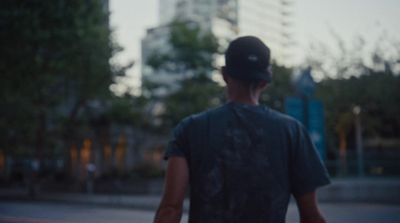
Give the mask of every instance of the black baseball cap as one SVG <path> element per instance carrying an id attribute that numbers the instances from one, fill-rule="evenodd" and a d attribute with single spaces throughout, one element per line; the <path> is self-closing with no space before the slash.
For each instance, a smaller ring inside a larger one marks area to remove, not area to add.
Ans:
<path id="1" fill-rule="evenodd" d="M 259 38 L 252 36 L 244 36 L 238 38 L 234 40 L 229 44 L 228 48 L 225 53 L 225 62 L 226 64 L 224 68 L 226 73 L 231 76 L 237 79 L 244 80 L 252 81 L 263 80 L 270 82 L 272 74 L 270 63 L 270 50 Z"/>

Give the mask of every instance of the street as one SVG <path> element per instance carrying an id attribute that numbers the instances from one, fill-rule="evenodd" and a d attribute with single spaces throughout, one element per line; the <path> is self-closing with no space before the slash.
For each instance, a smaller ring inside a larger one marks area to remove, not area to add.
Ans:
<path id="1" fill-rule="evenodd" d="M 71 204 L 58 203 L 17 201 L 0 201 L 0 222 L 3 223 L 87 223 L 129 223 L 141 223 L 152 222 L 154 211 L 137 210 L 124 208 L 115 208 L 94 206 Z M 371 223 L 400 223 L 400 206 L 395 206 L 374 204 L 346 203 L 339 204 L 323 203 L 321 208 L 329 223 L 352 223 L 356 222 Z M 297 211 L 295 205 L 291 204 L 288 211 L 287 218 L 288 223 L 294 223 L 298 222 Z M 187 215 L 185 214 L 181 222 L 187 222 Z"/>

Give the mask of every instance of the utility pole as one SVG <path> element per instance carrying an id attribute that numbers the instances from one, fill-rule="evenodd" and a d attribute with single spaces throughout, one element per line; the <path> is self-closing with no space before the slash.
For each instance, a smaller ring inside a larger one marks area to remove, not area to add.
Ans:
<path id="1" fill-rule="evenodd" d="M 363 154 L 362 135 L 362 131 L 360 119 L 361 107 L 359 106 L 354 106 L 353 111 L 353 112 L 355 119 L 355 137 L 357 156 L 357 172 L 359 177 L 363 177 L 364 175 L 364 163 Z"/>

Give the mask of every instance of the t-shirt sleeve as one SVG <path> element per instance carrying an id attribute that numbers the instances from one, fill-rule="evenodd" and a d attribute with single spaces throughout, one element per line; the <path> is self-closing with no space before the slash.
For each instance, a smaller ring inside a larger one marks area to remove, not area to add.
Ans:
<path id="1" fill-rule="evenodd" d="M 291 190 L 292 194 L 297 195 L 301 195 L 315 191 L 319 187 L 326 185 L 330 183 L 329 175 L 314 145 L 306 129 L 299 123 L 297 130 L 298 130 L 295 139 L 292 150 L 291 158 L 290 177 Z"/>
<path id="2" fill-rule="evenodd" d="M 174 156 L 185 157 L 187 158 L 188 151 L 187 153 L 188 147 L 188 143 L 187 136 L 188 132 L 187 131 L 188 119 L 186 119 L 182 121 L 174 128 L 170 141 L 168 143 L 164 156 L 164 160 L 169 160 L 167 159 Z"/>

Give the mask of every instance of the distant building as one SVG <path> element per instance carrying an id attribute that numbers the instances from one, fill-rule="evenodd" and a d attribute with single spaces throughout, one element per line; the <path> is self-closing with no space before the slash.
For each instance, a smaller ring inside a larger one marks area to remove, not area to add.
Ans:
<path id="1" fill-rule="evenodd" d="M 164 25 L 169 23 L 174 19 L 176 11 L 176 5 L 178 1 L 179 0 L 160 0 L 159 3 L 159 23 L 160 25 Z"/>
<path id="2" fill-rule="evenodd" d="M 286 57 L 289 56 L 288 48 L 292 41 L 290 37 L 291 13 L 291 9 L 292 3 L 287 0 L 238 0 L 238 18 L 237 22 L 239 35 L 253 35 L 257 36 L 267 43 L 267 44 L 271 49 L 273 59 L 283 63 Z"/>
<path id="3" fill-rule="evenodd" d="M 183 21 L 195 22 L 202 30 L 212 32 L 218 39 L 221 46 L 225 48 L 231 40 L 238 36 L 247 35 L 253 35 L 258 37 L 265 41 L 272 51 L 272 58 L 281 63 L 288 55 L 287 49 L 291 42 L 289 28 L 290 30 L 290 11 L 291 3 L 287 0 L 160 0 L 159 26 L 147 30 L 146 36 L 142 39 L 142 79 L 143 83 L 161 83 L 167 86 L 157 90 L 156 94 L 163 95 L 176 88 L 175 83 L 179 76 L 175 75 L 170 75 L 165 72 L 156 72 L 147 65 L 148 58 L 152 55 L 169 52 L 170 49 L 168 45 L 169 35 L 169 24 L 176 19 Z M 223 57 L 219 56 L 216 60 L 216 65 L 219 66 L 223 65 Z"/>

